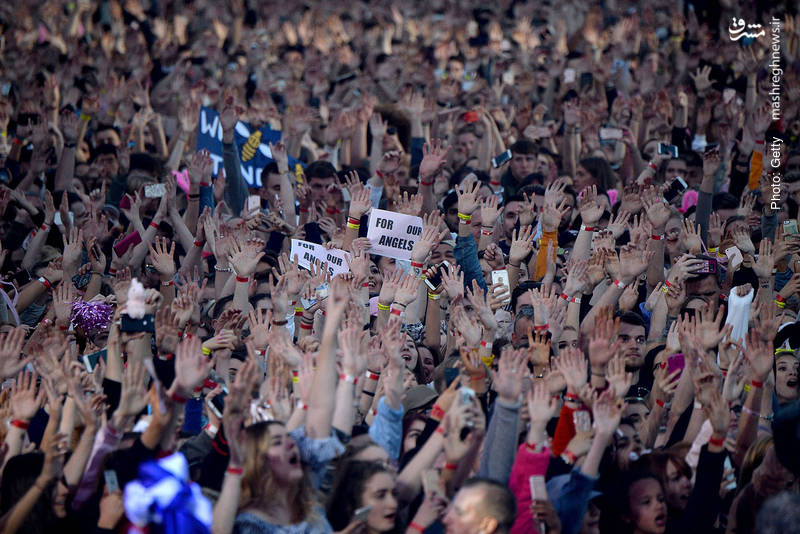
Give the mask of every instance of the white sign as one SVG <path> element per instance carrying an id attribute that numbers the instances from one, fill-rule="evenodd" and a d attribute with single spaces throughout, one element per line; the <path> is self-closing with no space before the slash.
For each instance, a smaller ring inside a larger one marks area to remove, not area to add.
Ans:
<path id="1" fill-rule="evenodd" d="M 328 271 L 332 276 L 349 272 L 348 262 L 350 259 L 350 253 L 340 249 L 326 249 L 323 245 L 295 239 L 291 239 L 291 246 L 290 257 L 293 258 L 297 254 L 299 266 L 310 270 L 312 263 L 319 265 L 326 262 Z"/>
<path id="2" fill-rule="evenodd" d="M 371 244 L 370 253 L 402 260 L 410 260 L 411 252 L 416 241 L 421 237 L 423 230 L 423 225 L 420 217 L 373 208 L 370 214 L 368 231 L 367 236 Z"/>

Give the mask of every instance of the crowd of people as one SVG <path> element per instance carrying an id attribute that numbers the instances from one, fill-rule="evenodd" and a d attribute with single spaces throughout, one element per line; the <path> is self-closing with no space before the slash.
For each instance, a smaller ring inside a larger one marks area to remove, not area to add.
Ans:
<path id="1" fill-rule="evenodd" d="M 800 529 L 799 387 L 800 195 L 800 21 L 788 2 L 532 1 L 329 2 L 113 0 L 8 0 L 0 4 L 0 414 L 1 463 L 0 528 L 4 533 L 136 532 L 193 533 L 637 533 L 790 533 Z M 220 147 L 198 146 L 204 112 L 217 112 Z M 259 151 L 269 155 L 256 176 L 244 171 Z M 384 231 L 395 221 L 409 221 L 410 237 Z M 261 131 L 278 132 L 280 141 L 259 143 Z"/>

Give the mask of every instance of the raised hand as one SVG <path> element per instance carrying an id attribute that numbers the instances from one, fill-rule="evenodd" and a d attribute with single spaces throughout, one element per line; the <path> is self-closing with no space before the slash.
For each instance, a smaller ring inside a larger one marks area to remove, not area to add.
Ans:
<path id="1" fill-rule="evenodd" d="M 25 422 L 29 422 L 36 414 L 43 403 L 45 392 L 43 387 L 37 394 L 36 387 L 38 375 L 36 373 L 22 372 L 17 377 L 11 389 L 10 398 L 11 411 L 13 418 Z"/>
<path id="2" fill-rule="evenodd" d="M 704 349 L 707 350 L 714 348 L 726 337 L 730 334 L 733 324 L 728 324 L 720 329 L 725 316 L 725 307 L 721 305 L 717 311 L 716 317 L 713 315 L 710 305 L 706 305 L 698 310 L 697 319 L 697 333 Z"/>
<path id="3" fill-rule="evenodd" d="M 171 279 L 175 274 L 175 264 L 173 258 L 175 247 L 175 242 L 170 243 L 166 237 L 162 237 L 156 236 L 154 245 L 148 244 L 151 262 L 158 273 L 161 275 L 162 279 Z"/>
<path id="4" fill-rule="evenodd" d="M 411 260 L 415 262 L 426 263 L 431 251 L 437 247 L 442 239 L 446 238 L 448 234 L 447 230 L 439 231 L 438 225 L 423 225 L 423 234 L 414 244 L 411 255 Z"/>
<path id="5" fill-rule="evenodd" d="M 254 272 L 260 260 L 264 255 L 264 251 L 259 251 L 256 247 L 252 246 L 251 242 L 244 243 L 238 240 L 234 240 L 231 244 L 230 253 L 228 257 L 229 263 L 238 277 L 248 277 Z"/>
<path id="6" fill-rule="evenodd" d="M 458 300 L 464 296 L 464 275 L 459 265 L 451 265 L 449 269 L 442 268 L 442 284 L 445 292 L 452 303 Z"/>
<path id="7" fill-rule="evenodd" d="M 622 415 L 624 404 L 621 398 L 615 397 L 612 391 L 609 389 L 605 391 L 593 402 L 592 409 L 596 434 L 607 438 L 611 437 L 619 425 Z"/>
<path id="8" fill-rule="evenodd" d="M 624 398 L 631 385 L 633 377 L 632 373 L 626 372 L 625 363 L 625 358 L 621 353 L 617 353 L 610 361 L 606 370 L 606 378 L 609 383 L 610 387 L 615 393 L 617 398 Z"/>
<path id="9" fill-rule="evenodd" d="M 497 371 L 492 371 L 492 383 L 493 389 L 497 392 L 499 400 L 507 404 L 514 404 L 518 402 L 522 391 L 522 382 L 527 370 L 527 356 L 526 351 L 518 349 L 512 349 L 505 347 L 499 362 Z"/>
<path id="10" fill-rule="evenodd" d="M 16 327 L 9 332 L 0 334 L 0 375 L 4 379 L 14 377 L 32 360 L 33 356 L 28 356 L 23 358 L 22 349 L 25 342 L 25 330 L 21 327 Z"/>
<path id="11" fill-rule="evenodd" d="M 473 280 L 472 288 L 467 288 L 467 299 L 474 309 L 487 331 L 492 333 L 497 330 L 498 324 L 490 305 L 490 299 L 492 294 L 492 290 L 497 288 L 493 285 L 489 291 L 485 292 L 480 288 L 476 280 Z"/>
<path id="12" fill-rule="evenodd" d="M 405 275 L 401 281 L 395 292 L 394 303 L 407 306 L 416 300 L 419 287 L 421 281 L 409 275 Z"/>
<path id="13" fill-rule="evenodd" d="M 544 427 L 555 416 L 558 406 L 549 391 L 544 381 L 539 380 L 534 382 L 532 388 L 528 391 L 527 400 L 528 413 L 530 421 L 531 427 Z"/>
<path id="14" fill-rule="evenodd" d="M 703 244 L 700 235 L 700 225 L 695 226 L 692 222 L 687 219 L 682 221 L 681 240 L 686 248 L 688 249 L 689 254 L 700 254 L 703 249 Z"/>
<path id="15" fill-rule="evenodd" d="M 622 247 L 619 254 L 620 266 L 620 280 L 626 284 L 632 283 L 636 278 L 645 272 L 655 253 L 652 249 L 643 251 L 628 244 Z"/>
<path id="16" fill-rule="evenodd" d="M 395 204 L 395 210 L 396 212 L 414 216 L 419 216 L 422 210 L 423 198 L 419 193 L 410 195 L 405 191 L 403 191 L 401 196 L 397 200 Z"/>
<path id="17" fill-rule="evenodd" d="M 450 147 L 443 148 L 442 143 L 440 139 L 433 139 L 430 144 L 426 143 L 423 147 L 423 158 L 419 167 L 419 178 L 421 186 L 432 185 L 432 179 L 439 173 L 446 163 L 447 157 Z"/>
<path id="18" fill-rule="evenodd" d="M 342 370 L 345 374 L 354 377 L 359 377 L 363 374 L 367 367 L 366 348 L 364 342 L 366 333 L 358 321 L 350 320 L 339 331 L 337 335 L 340 348 L 342 352 L 342 361 L 341 359 Z"/>
<path id="19" fill-rule="evenodd" d="M 489 228 L 493 228 L 497 223 L 499 214 L 501 210 L 498 206 L 498 199 L 496 195 L 491 195 L 484 199 L 480 206 L 482 226 Z"/>
<path id="20" fill-rule="evenodd" d="M 772 340 L 764 340 L 758 331 L 752 329 L 747 333 L 746 340 L 746 348 L 744 352 L 745 357 L 755 375 L 756 379 L 763 382 L 769 375 L 772 369 L 774 357 Z"/>
<path id="21" fill-rule="evenodd" d="M 211 182 L 213 166 L 213 161 L 208 150 L 204 149 L 190 155 L 187 162 L 188 172 L 191 183 L 196 184 L 203 182 L 209 183 Z"/>
<path id="22" fill-rule="evenodd" d="M 597 187 L 594 185 L 586 188 L 578 198 L 578 206 L 583 224 L 588 226 L 592 226 L 598 222 L 603 213 L 604 209 L 597 199 Z"/>
<path id="23" fill-rule="evenodd" d="M 519 267 L 522 261 L 529 256 L 533 248 L 532 238 L 533 226 L 522 226 L 518 232 L 515 228 L 513 233 L 513 237 L 509 253 L 509 262 L 512 266 Z"/>
<path id="24" fill-rule="evenodd" d="M 461 186 L 456 188 L 456 191 L 458 199 L 458 212 L 464 215 L 471 216 L 474 211 L 478 208 L 479 202 L 477 195 L 480 188 L 481 184 L 477 179 L 471 179 L 467 178 L 462 182 Z"/>
<path id="25" fill-rule="evenodd" d="M 620 318 L 613 319 L 613 311 L 609 308 L 605 308 L 598 311 L 595 317 L 594 324 L 594 328 L 590 336 L 589 347 L 589 358 L 592 366 L 603 367 L 609 362 L 619 348 L 621 343 L 617 338 Z"/>
<path id="26" fill-rule="evenodd" d="M 773 247 L 771 241 L 768 239 L 762 239 L 759 246 L 758 259 L 753 264 L 752 268 L 759 279 L 767 279 L 771 278 L 775 262 L 775 257 L 773 254 Z"/>
<path id="27" fill-rule="evenodd" d="M 557 230 L 560 224 L 562 218 L 570 209 L 565 200 L 562 200 L 560 204 L 545 204 L 541 216 L 541 220 L 543 231 L 548 232 L 553 232 Z"/>
<path id="28" fill-rule="evenodd" d="M 203 384 L 214 364 L 214 358 L 209 359 L 202 351 L 202 343 L 197 336 L 184 338 L 178 346 L 175 355 L 175 378 L 171 389 L 179 396 L 185 398 L 190 398 L 195 388 Z"/>
<path id="29" fill-rule="evenodd" d="M 579 349 L 571 347 L 567 347 L 559 352 L 559 356 L 553 360 L 555 370 L 560 372 L 566 381 L 567 387 L 567 391 L 573 394 L 578 394 L 581 390 L 588 380 L 588 362 L 583 352 Z"/>

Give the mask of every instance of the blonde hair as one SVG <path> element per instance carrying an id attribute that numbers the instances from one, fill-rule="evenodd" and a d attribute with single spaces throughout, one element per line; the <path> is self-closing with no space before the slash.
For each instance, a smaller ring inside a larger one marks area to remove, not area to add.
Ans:
<path id="1" fill-rule="evenodd" d="M 268 466 L 267 455 L 271 440 L 271 431 L 283 423 L 275 421 L 267 421 L 254 424 L 245 429 L 245 461 L 243 467 L 243 473 L 239 511 L 251 508 L 267 511 L 277 490 L 276 483 Z M 315 522 L 321 520 L 315 506 L 319 502 L 312 484 L 308 468 L 304 466 L 302 479 L 290 489 L 289 498 L 292 525 L 306 521 Z"/>

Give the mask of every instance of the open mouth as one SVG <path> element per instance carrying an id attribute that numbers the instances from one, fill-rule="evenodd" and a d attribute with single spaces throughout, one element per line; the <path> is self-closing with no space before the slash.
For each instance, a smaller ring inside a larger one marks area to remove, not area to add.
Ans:
<path id="1" fill-rule="evenodd" d="M 300 458 L 298 453 L 293 453 L 291 457 L 289 459 L 289 463 L 291 466 L 296 467 L 300 466 Z"/>
<path id="2" fill-rule="evenodd" d="M 666 514 L 662 513 L 658 515 L 657 515 L 655 519 L 655 524 L 660 527 L 664 526 L 666 523 Z"/>
<path id="3" fill-rule="evenodd" d="M 394 522 L 396 517 L 396 513 L 391 513 L 384 516 L 387 521 Z"/>
<path id="4" fill-rule="evenodd" d="M 787 381 L 787 386 L 791 388 L 796 388 L 798 385 L 798 380 L 795 378 Z"/>

